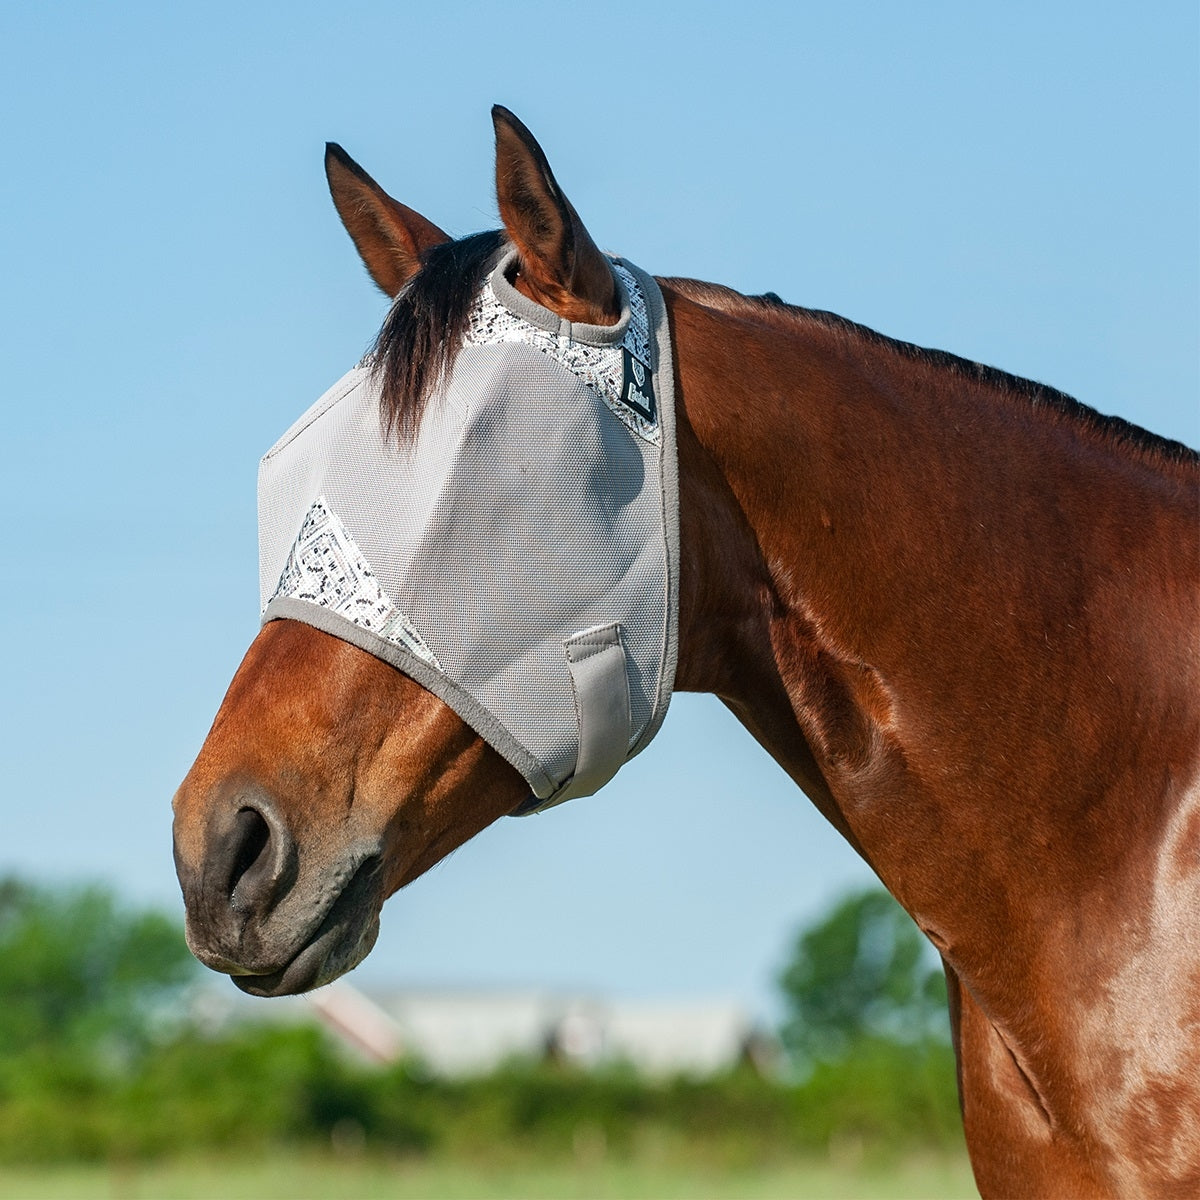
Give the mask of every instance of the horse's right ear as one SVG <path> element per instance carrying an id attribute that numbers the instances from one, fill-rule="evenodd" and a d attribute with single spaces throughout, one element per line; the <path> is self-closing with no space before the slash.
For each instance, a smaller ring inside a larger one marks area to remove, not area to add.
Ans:
<path id="1" fill-rule="evenodd" d="M 390 297 L 394 297 L 419 269 L 421 253 L 451 239 L 442 230 L 413 210 L 393 199 L 336 143 L 326 143 L 325 170 L 333 202 L 368 271 L 378 286 Z"/>
<path id="2" fill-rule="evenodd" d="M 617 321 L 621 311 L 612 270 L 556 181 L 542 148 L 527 128 L 509 109 L 497 104 L 491 108 L 496 138 L 496 181 L 498 206 L 506 231 L 521 256 L 516 288 L 570 321 L 604 325 Z"/>

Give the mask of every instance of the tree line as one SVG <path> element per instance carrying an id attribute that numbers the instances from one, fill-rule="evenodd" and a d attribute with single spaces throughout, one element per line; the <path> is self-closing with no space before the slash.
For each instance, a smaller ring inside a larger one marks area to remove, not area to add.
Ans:
<path id="1" fill-rule="evenodd" d="M 726 1163 L 755 1162 L 847 1146 L 877 1154 L 961 1145 L 952 1058 L 945 1025 L 944 985 L 920 934 L 887 893 L 871 890 L 848 897 L 797 936 L 779 983 L 786 1016 L 779 1034 L 788 1056 L 781 1072 L 767 1077 L 745 1066 L 717 1078 L 649 1081 L 620 1066 L 587 1072 L 563 1064 L 514 1062 L 484 1079 L 437 1079 L 413 1061 L 380 1070 L 348 1060 L 315 1026 L 239 1025 L 214 1033 L 190 1017 L 189 997 L 200 976 L 176 923 L 160 913 L 130 908 L 106 888 L 49 888 L 0 879 L 0 1162 L 143 1158 L 199 1151 L 256 1151 L 279 1145 L 325 1147 L 341 1152 L 495 1159 L 518 1156 L 655 1155 Z"/>

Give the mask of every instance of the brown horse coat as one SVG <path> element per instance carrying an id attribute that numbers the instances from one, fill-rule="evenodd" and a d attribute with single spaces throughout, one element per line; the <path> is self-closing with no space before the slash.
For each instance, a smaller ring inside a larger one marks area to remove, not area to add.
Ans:
<path id="1" fill-rule="evenodd" d="M 676 350 L 681 506 L 680 657 L 676 687 L 718 694 L 877 872 L 938 948 L 946 964 L 966 1132 L 977 1180 L 987 1196 L 1200 1195 L 1200 468 L 1193 452 L 1086 409 L 1058 393 L 952 357 L 899 344 L 843 320 L 704 284 L 668 278 L 662 282 Z M 260 994 L 301 990 L 351 967 L 372 945 L 381 900 L 525 798 L 521 778 L 431 694 L 368 654 L 308 627 L 280 620 L 264 627 L 239 669 L 200 755 L 176 797 L 176 852 L 195 952 Z M 614 320 L 612 276 L 527 129 L 497 108 L 497 189 L 506 233 L 522 254 L 517 289 L 572 321 Z M 335 147 L 327 158 L 333 199 L 375 280 L 394 296 L 446 235 L 393 200 Z"/>

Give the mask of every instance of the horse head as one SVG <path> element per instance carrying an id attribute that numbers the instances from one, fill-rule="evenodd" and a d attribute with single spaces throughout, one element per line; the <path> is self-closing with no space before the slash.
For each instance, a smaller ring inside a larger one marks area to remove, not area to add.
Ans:
<path id="1" fill-rule="evenodd" d="M 510 686 L 500 669 L 488 664 L 482 704 L 434 669 L 437 659 L 405 621 L 401 640 L 336 619 L 279 583 L 280 560 L 264 554 L 265 622 L 234 677 L 202 749 L 174 799 L 175 858 L 186 904 L 188 941 L 197 957 L 253 995 L 298 993 L 328 981 L 357 964 L 374 944 L 382 901 L 500 816 L 594 790 L 657 730 L 674 677 L 674 650 L 652 629 L 661 646 L 639 665 L 629 632 L 604 634 L 583 618 L 592 598 L 582 592 L 564 602 L 585 636 L 556 684 L 579 731 L 576 743 L 532 755 L 506 734 L 482 736 L 495 725 L 488 698 Z M 367 374 L 381 386 L 362 423 L 376 423 L 400 462 L 414 447 L 429 394 L 450 367 L 448 345 L 464 337 L 464 288 L 479 289 L 480 267 L 506 255 L 509 266 L 499 284 L 553 343 L 561 328 L 593 331 L 609 362 L 628 363 L 633 411 L 620 412 L 627 426 L 658 422 L 644 365 L 605 336 L 630 324 L 635 282 L 602 255 L 556 182 L 541 148 L 512 113 L 496 108 L 496 188 L 504 232 L 452 242 L 436 225 L 390 197 L 336 145 L 326 149 L 326 172 L 335 205 L 372 278 L 389 297 L 405 296 L 388 318 Z M 621 472 L 639 481 L 646 469 L 624 427 L 604 416 L 619 433 L 599 435 L 622 463 L 606 462 L 597 486 L 604 521 L 627 502 L 619 496 Z M 424 560 L 437 573 L 482 516 L 476 503 Z M 494 597 L 493 604 L 537 605 L 539 578 L 519 554 L 510 569 L 533 574 L 511 586 L 527 596 Z M 556 539 L 573 537 L 570 512 L 541 518 L 560 525 L 535 554 L 552 555 Z M 670 594 L 673 644 L 679 582 L 663 570 L 661 588 Z M 363 486 L 373 498 L 399 486 L 386 472 Z M 298 517 L 290 510 L 276 522 L 292 545 Z M 459 604 L 470 587 L 471 562 L 460 563 Z M 647 556 L 635 543 L 619 571 Z M 272 520 L 260 489 L 261 536 Z M 592 385 L 590 350 L 576 367 Z M 662 554 L 678 557 L 678 531 Z M 588 442 L 572 428 L 559 440 Z M 297 569 L 295 549 L 283 574 Z M 320 498 L 313 510 L 330 521 Z"/>

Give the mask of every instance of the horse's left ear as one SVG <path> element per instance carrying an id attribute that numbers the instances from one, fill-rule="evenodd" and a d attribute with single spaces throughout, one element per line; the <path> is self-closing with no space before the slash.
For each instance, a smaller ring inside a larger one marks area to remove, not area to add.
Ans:
<path id="1" fill-rule="evenodd" d="M 496 139 L 497 198 L 502 221 L 522 260 L 516 287 L 536 301 L 574 322 L 610 325 L 620 317 L 620 307 L 612 270 L 556 181 L 542 149 L 522 122 L 505 107 L 496 104 L 492 110 Z"/>
<path id="2" fill-rule="evenodd" d="M 374 281 L 390 297 L 394 297 L 419 269 L 421 255 L 427 250 L 450 240 L 447 234 L 418 213 L 392 198 L 336 143 L 326 143 L 325 166 L 331 196 L 344 225 Z"/>

